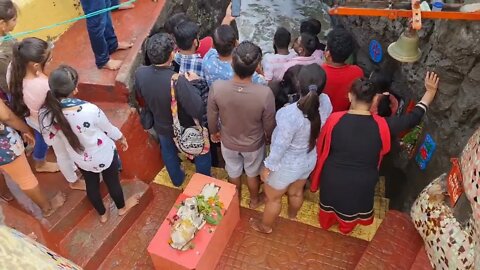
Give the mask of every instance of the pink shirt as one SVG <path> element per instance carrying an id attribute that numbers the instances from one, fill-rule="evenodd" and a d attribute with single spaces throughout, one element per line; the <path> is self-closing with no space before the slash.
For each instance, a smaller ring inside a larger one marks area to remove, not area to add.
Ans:
<path id="1" fill-rule="evenodd" d="M 39 123 L 38 117 L 40 108 L 42 107 L 45 101 L 48 92 L 50 88 L 48 82 L 48 78 L 44 75 L 31 79 L 23 79 L 23 91 L 24 101 L 26 105 L 30 111 L 30 119 L 36 123 Z"/>
<path id="2" fill-rule="evenodd" d="M 290 59 L 289 61 L 282 65 L 283 69 L 281 73 L 281 78 L 283 78 L 285 72 L 291 67 L 298 65 L 308 65 L 316 63 L 316 64 L 321 65 L 323 64 L 323 60 L 319 59 L 312 55 L 313 56 L 306 57 L 300 56 L 296 56 Z"/>
<path id="3" fill-rule="evenodd" d="M 283 78 L 284 68 L 283 66 L 290 60 L 294 57 L 296 56 L 295 52 L 291 52 L 289 55 L 271 54 L 269 54 L 265 55 L 263 62 L 262 60 L 262 65 L 264 73 L 265 80 L 270 81 L 274 80 L 277 81 L 281 81 Z"/>

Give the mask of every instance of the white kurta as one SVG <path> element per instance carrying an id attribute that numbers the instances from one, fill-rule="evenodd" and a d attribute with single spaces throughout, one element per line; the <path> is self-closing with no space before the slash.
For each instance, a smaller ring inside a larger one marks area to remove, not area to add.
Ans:
<path id="1" fill-rule="evenodd" d="M 51 145 L 57 140 L 61 140 L 65 146 L 65 150 L 78 167 L 84 170 L 98 173 L 110 167 L 116 147 L 114 141 L 121 139 L 123 135 L 118 128 L 112 125 L 102 110 L 95 105 L 91 103 L 77 99 L 72 99 L 63 99 L 61 103 L 62 104 L 63 112 L 73 131 L 80 141 L 84 148 L 84 151 L 76 152 L 70 145 L 67 139 L 61 130 L 55 124 L 51 125 L 51 114 L 45 115 L 46 111 L 43 108 L 40 114 L 40 121 L 42 124 L 42 134 L 47 144 Z"/>

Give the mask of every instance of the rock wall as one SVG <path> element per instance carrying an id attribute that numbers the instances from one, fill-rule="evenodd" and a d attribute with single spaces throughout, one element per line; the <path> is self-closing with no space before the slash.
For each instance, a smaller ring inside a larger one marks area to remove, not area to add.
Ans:
<path id="1" fill-rule="evenodd" d="M 480 124 L 480 22 L 452 21 L 425 21 L 422 29 L 419 33 L 421 42 L 422 57 L 418 62 L 411 64 L 400 64 L 388 57 L 380 65 L 381 69 L 394 62 L 398 68 L 394 78 L 393 90 L 406 98 L 412 98 L 417 102 L 424 92 L 423 80 L 427 70 L 432 70 L 438 73 L 441 79 L 438 96 L 430 107 L 425 120 L 425 131 L 432 135 L 437 144 L 437 150 L 425 171 L 420 171 L 413 161 L 406 162 L 406 158 L 401 153 L 393 158 L 397 161 L 405 161 L 400 167 L 405 174 L 402 188 L 393 192 L 401 192 L 399 208 L 408 211 L 414 199 L 419 193 L 433 178 L 450 169 L 449 158 L 458 156 L 469 138 Z M 372 38 L 380 41 L 385 52 L 389 44 L 397 40 L 407 24 L 406 20 L 391 21 L 385 18 L 338 17 L 338 22 L 353 33 L 358 44 L 359 50 L 357 56 L 357 61 L 365 70 L 370 71 L 376 66 L 368 58 L 368 45 Z"/>
<path id="2" fill-rule="evenodd" d="M 172 0 L 173 4 L 172 14 L 179 12 L 184 12 L 193 20 L 197 21 L 200 26 L 200 36 L 204 37 L 211 34 L 215 27 L 219 25 L 225 15 L 225 11 L 230 1 L 226 0 Z"/>

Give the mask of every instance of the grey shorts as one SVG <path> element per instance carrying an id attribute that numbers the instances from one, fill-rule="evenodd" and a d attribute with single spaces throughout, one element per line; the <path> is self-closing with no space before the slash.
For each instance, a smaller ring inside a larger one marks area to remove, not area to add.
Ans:
<path id="1" fill-rule="evenodd" d="M 227 148 L 222 144 L 221 149 L 222 154 L 225 161 L 225 168 L 230 178 L 237 178 L 241 176 L 244 170 L 248 177 L 255 177 L 259 175 L 262 164 L 265 157 L 265 147 L 264 145 L 259 149 L 253 152 L 240 152 L 231 150 Z"/>

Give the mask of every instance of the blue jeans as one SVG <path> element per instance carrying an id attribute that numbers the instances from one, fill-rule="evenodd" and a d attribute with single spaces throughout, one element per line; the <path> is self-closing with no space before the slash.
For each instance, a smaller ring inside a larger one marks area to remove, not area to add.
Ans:
<path id="1" fill-rule="evenodd" d="M 46 157 L 48 150 L 49 147 L 45 142 L 42 136 L 38 131 L 34 130 L 35 142 L 36 142 L 33 151 L 33 159 L 38 161 L 42 161 L 46 159 Z"/>
<path id="2" fill-rule="evenodd" d="M 103 67 L 110 59 L 110 55 L 118 49 L 118 41 L 113 26 L 111 16 L 111 12 L 107 12 L 86 19 L 87 21 L 87 30 L 90 38 L 91 46 L 95 56 L 95 61 L 98 68 Z M 83 9 L 85 14 L 88 14 L 102 9 L 111 7 L 111 0 L 80 0 Z"/>
<path id="3" fill-rule="evenodd" d="M 159 139 L 161 148 L 162 157 L 168 173 L 171 179 L 173 184 L 178 187 L 182 185 L 184 181 L 185 175 L 184 171 L 182 171 L 180 164 L 181 161 L 178 156 L 178 151 L 176 146 L 173 140 L 173 138 L 165 136 L 159 135 Z M 211 155 L 209 151 L 207 154 L 201 155 L 194 158 L 194 162 L 196 167 L 196 172 L 209 176 L 211 175 Z"/>

